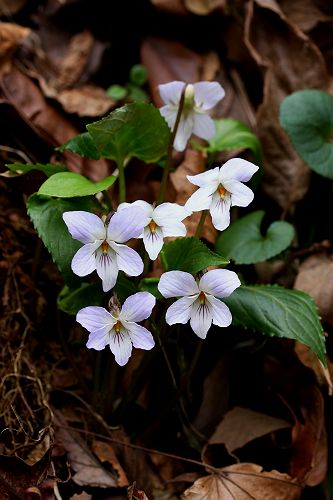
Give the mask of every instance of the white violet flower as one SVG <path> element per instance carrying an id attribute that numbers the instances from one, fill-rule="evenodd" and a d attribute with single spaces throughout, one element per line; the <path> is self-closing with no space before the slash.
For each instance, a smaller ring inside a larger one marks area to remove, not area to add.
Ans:
<path id="1" fill-rule="evenodd" d="M 209 209 L 212 217 L 212 222 L 216 229 L 221 231 L 227 228 L 230 223 L 230 210 L 231 206 L 246 207 L 252 202 L 254 195 L 251 189 L 242 183 L 249 180 L 258 169 L 258 166 L 241 158 L 233 158 L 226 162 L 224 165 L 194 176 L 187 176 L 188 180 L 193 184 L 200 187 L 197 191 L 192 194 L 185 204 L 185 208 L 193 212 Z"/>
<path id="2" fill-rule="evenodd" d="M 222 269 L 210 270 L 202 276 L 199 282 L 196 282 L 193 276 L 187 272 L 177 271 L 171 271 L 164 273 L 161 277 L 158 285 L 158 289 L 165 298 L 177 297 L 181 297 L 169 307 L 166 313 L 166 322 L 170 325 L 178 323 L 186 324 L 190 320 L 191 327 L 195 334 L 202 339 L 206 338 L 207 333 L 212 324 L 222 327 L 226 327 L 230 325 L 232 321 L 231 313 L 228 307 L 218 298 L 228 297 L 235 289 L 241 285 L 236 273 L 232 271 Z"/>
<path id="3" fill-rule="evenodd" d="M 79 276 L 86 276 L 95 270 L 102 281 L 103 291 L 107 292 L 115 286 L 119 270 L 123 271 L 130 276 L 139 276 L 143 271 L 143 263 L 141 258 L 135 250 L 122 244 L 132 238 L 138 238 L 142 232 L 146 218 L 142 210 L 133 207 L 114 214 L 107 226 L 99 216 L 83 211 L 71 211 L 63 213 L 63 218 L 73 238 L 85 244 L 74 255 L 71 265 L 73 272 Z"/>
<path id="4" fill-rule="evenodd" d="M 132 351 L 132 345 L 137 348 L 148 350 L 152 349 L 155 344 L 151 333 L 145 328 L 136 323 L 146 319 L 150 316 L 156 301 L 155 297 L 148 292 L 139 292 L 128 297 L 125 301 L 121 309 L 114 306 L 110 313 L 104 307 L 93 306 L 85 307 L 78 312 L 76 318 L 79 323 L 90 332 L 87 344 L 87 348 L 92 348 L 98 350 L 103 350 L 107 344 L 114 355 L 116 361 L 121 367 L 127 363 Z"/>
<path id="5" fill-rule="evenodd" d="M 215 134 L 215 125 L 213 119 L 206 113 L 212 108 L 224 97 L 225 92 L 221 85 L 217 82 L 200 82 L 192 84 L 187 84 L 181 81 L 175 81 L 168 83 L 159 85 L 160 96 L 166 105 L 160 108 L 160 112 L 167 122 L 172 131 L 175 124 L 182 93 L 185 87 L 185 92 L 183 108 L 174 143 L 174 148 L 178 151 L 184 150 L 192 133 L 203 139 L 211 139 Z"/>
<path id="6" fill-rule="evenodd" d="M 163 203 L 156 207 L 142 200 L 137 200 L 131 204 L 127 203 L 123 203 L 119 205 L 118 210 L 122 211 L 125 208 L 132 206 L 138 207 L 144 211 L 146 218 L 145 227 L 141 236 L 146 250 L 151 260 L 155 260 L 162 249 L 165 237 L 173 237 L 186 236 L 186 227 L 181 221 L 189 215 L 191 214 L 185 210 L 185 208 L 175 203 Z"/>

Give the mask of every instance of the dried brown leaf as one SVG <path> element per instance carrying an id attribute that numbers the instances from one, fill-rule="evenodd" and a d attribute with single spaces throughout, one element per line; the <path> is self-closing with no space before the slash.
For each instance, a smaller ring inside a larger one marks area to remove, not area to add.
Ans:
<path id="1" fill-rule="evenodd" d="M 314 385 L 307 387 L 301 405 L 301 412 L 305 423 L 297 421 L 293 430 L 294 439 L 289 469 L 290 474 L 301 482 L 309 486 L 314 486 L 322 482 L 326 476 L 327 470 L 327 439 L 324 416 L 324 401 L 321 391 Z"/>
<path id="2" fill-rule="evenodd" d="M 68 455 L 70 465 L 75 472 L 72 478 L 75 483 L 82 486 L 89 486 L 102 488 L 117 487 L 117 481 L 113 475 L 105 469 L 102 466 L 94 457 L 88 449 L 86 443 L 82 440 L 78 434 L 66 429 L 67 425 L 66 421 L 62 416 L 60 412 L 57 412 L 55 416 L 55 432 L 57 440 L 61 442 Z"/>
<path id="3" fill-rule="evenodd" d="M 12 15 L 18 12 L 27 2 L 27 0 L 0 0 L 0 15 L 3 16 L 8 17 L 8 18 Z"/>
<path id="4" fill-rule="evenodd" d="M 64 89 L 72 86 L 78 82 L 87 64 L 94 42 L 94 36 L 87 30 L 84 31 L 73 36 L 70 41 L 67 52 L 59 64 L 59 72 L 56 84 L 57 88 Z"/>
<path id="5" fill-rule="evenodd" d="M 245 41 L 252 56 L 258 64 L 266 68 L 264 88 L 264 99 L 257 114 L 258 134 L 263 144 L 265 163 L 265 176 L 263 182 L 263 189 L 285 210 L 289 210 L 298 201 L 302 198 L 308 189 L 310 176 L 309 170 L 295 153 L 287 136 L 280 127 L 278 118 L 280 101 L 287 95 L 296 90 L 306 88 L 326 88 L 328 84 L 328 77 L 324 60 L 317 46 L 294 24 L 288 20 L 275 0 L 252 0 L 248 5 L 245 27 Z"/>
<path id="6" fill-rule="evenodd" d="M 302 0 L 280 0 L 279 4 L 281 8 L 290 21 L 299 27 L 302 31 L 307 32 L 311 30 L 321 22 L 329 22 L 333 20 L 332 16 L 325 13 L 323 8 L 326 3 L 326 7 L 329 7 L 325 0 Z"/>
<path id="7" fill-rule="evenodd" d="M 302 488 L 289 476 L 274 470 L 270 472 L 263 472 L 261 466 L 250 463 L 239 463 L 222 469 L 217 473 L 199 479 L 181 495 L 183 500 L 248 500 L 252 498 L 256 500 L 265 500 L 269 499 L 280 500 L 296 500 L 300 498 Z"/>
<path id="8" fill-rule="evenodd" d="M 295 345 L 295 351 L 300 361 L 307 367 L 311 369 L 314 373 L 320 385 L 324 385 L 328 387 L 328 391 L 329 395 L 333 395 L 333 384 L 332 380 L 333 370 L 333 366 L 328 357 L 326 361 L 327 363 L 327 368 L 322 364 L 317 355 L 306 346 L 296 340 Z"/>
<path id="9" fill-rule="evenodd" d="M 12 23 L 0 22 L 0 77 L 11 70 L 11 64 L 10 60 L 15 51 L 22 41 L 28 37 L 31 33 L 31 29 Z"/>
<path id="10" fill-rule="evenodd" d="M 216 10 L 224 10 L 225 6 L 225 0 L 184 0 L 185 5 L 188 10 L 193 13 L 199 15 L 206 15 Z"/>
<path id="11" fill-rule="evenodd" d="M 184 160 L 170 176 L 171 183 L 176 191 L 176 197 L 175 201 L 183 206 L 189 197 L 197 188 L 189 182 L 186 176 L 189 175 L 196 175 L 204 170 L 204 161 L 203 154 L 199 151 L 187 149 L 186 151 Z M 200 219 L 201 213 L 193 213 L 192 216 L 184 220 L 185 225 L 187 229 L 187 235 L 192 236 L 194 235 Z M 205 225 L 202 232 L 202 236 L 211 242 L 215 242 L 217 233 L 208 217 L 207 217 Z"/>
<path id="12" fill-rule="evenodd" d="M 208 441 L 208 445 L 217 444 L 224 444 L 230 453 L 242 447 L 253 440 L 281 429 L 291 427 L 290 423 L 284 420 L 264 414 L 256 412 L 247 408 L 235 407 L 226 414 Z"/>
<path id="13" fill-rule="evenodd" d="M 319 254 L 308 257 L 300 266 L 298 274 L 295 281 L 294 288 L 305 292 L 312 296 L 318 307 L 320 315 L 325 322 L 333 326 L 333 258 L 326 254 Z"/>
<path id="14" fill-rule="evenodd" d="M 187 9 L 185 8 L 183 0 L 150 0 L 153 5 L 159 9 L 163 11 L 172 13 L 180 15 L 188 14 Z"/>
<path id="15" fill-rule="evenodd" d="M 129 482 L 123 469 L 119 462 L 113 449 L 111 444 L 106 442 L 94 440 L 92 444 L 92 450 L 101 462 L 108 462 L 116 472 L 118 476 L 117 483 L 118 487 L 128 486 Z"/>
<path id="16" fill-rule="evenodd" d="M 130 500 L 148 500 L 148 498 L 144 491 L 140 490 L 136 487 L 136 483 L 134 482 L 127 490 L 127 499 Z"/>
<path id="17" fill-rule="evenodd" d="M 103 115 L 115 107 L 115 101 L 108 97 L 102 88 L 91 84 L 87 84 L 80 87 L 63 90 L 58 93 L 56 97 L 63 107 L 68 113 L 74 113 L 84 117 L 95 117 Z"/>

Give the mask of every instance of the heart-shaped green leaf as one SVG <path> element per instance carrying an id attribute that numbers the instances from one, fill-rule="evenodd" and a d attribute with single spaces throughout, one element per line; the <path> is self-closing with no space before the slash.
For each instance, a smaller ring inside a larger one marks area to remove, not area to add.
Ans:
<path id="1" fill-rule="evenodd" d="M 114 183 L 117 177 L 111 175 L 103 179 L 102 181 L 95 183 L 80 174 L 72 172 L 62 172 L 64 173 L 55 174 L 44 182 L 38 190 L 39 195 L 55 196 L 56 197 L 63 198 L 82 197 L 92 195 L 107 189 Z"/>
<path id="2" fill-rule="evenodd" d="M 173 270 L 181 270 L 189 273 L 194 274 L 208 267 L 208 266 L 225 265 L 230 262 L 223 257 L 213 252 L 202 242 L 194 237 L 177 239 L 165 245 L 164 246 L 161 252 L 161 258 L 166 271 Z"/>
<path id="3" fill-rule="evenodd" d="M 80 279 L 74 275 L 71 269 L 71 262 L 75 253 L 83 244 L 73 239 L 70 234 L 67 227 L 62 218 L 62 214 L 67 211 L 80 210 L 89 211 L 93 211 L 97 208 L 97 203 L 95 199 L 90 197 L 74 199 L 46 198 L 39 196 L 35 193 L 29 197 L 27 204 L 28 213 L 39 236 L 50 253 L 62 274 L 67 284 L 76 286 Z"/>
<path id="4" fill-rule="evenodd" d="M 157 108 L 150 104 L 136 102 L 129 104 L 117 109 L 104 118 L 87 126 L 88 131 L 92 137 L 94 142 L 102 156 L 116 161 L 118 165 L 123 165 L 126 160 L 132 157 L 135 157 L 147 163 L 151 163 L 156 162 L 166 155 L 168 145 L 170 138 L 170 130 L 168 126 Z"/>
<path id="5" fill-rule="evenodd" d="M 300 156 L 308 165 L 312 170 L 325 177 L 333 179 L 333 145 L 331 139 L 331 135 L 333 131 L 333 96 L 323 91 L 312 89 L 298 91 L 286 97 L 281 104 L 280 111 L 280 122 L 290 138 L 293 145 Z"/>
<path id="6" fill-rule="evenodd" d="M 234 323 L 270 336 L 294 339 L 308 346 L 326 366 L 325 349 L 325 338 L 314 301 L 309 295 L 299 291 L 286 289 L 278 286 L 262 285 L 255 286 L 241 286 L 228 297 L 222 300 L 230 307 Z"/>
<path id="7" fill-rule="evenodd" d="M 68 150 L 79 155 L 90 159 L 97 160 L 101 157 L 96 147 L 92 138 L 88 132 L 83 133 L 78 135 L 74 137 L 64 144 L 55 149 L 61 152 Z"/>
<path id="8" fill-rule="evenodd" d="M 292 225 L 283 221 L 279 221 L 272 223 L 269 227 L 265 236 L 261 234 L 260 228 L 264 215 L 264 211 L 256 211 L 240 219 L 235 222 L 219 235 L 216 244 L 216 251 L 233 260 L 238 264 L 251 264 L 269 259 L 286 249 L 290 244 L 294 237 L 294 229 Z"/>
<path id="9" fill-rule="evenodd" d="M 57 173 L 63 172 L 67 172 L 67 167 L 63 165 L 46 164 L 36 163 L 28 163 L 26 164 L 17 162 L 10 164 L 6 164 L 6 165 L 10 171 L 17 175 L 21 175 L 29 172 L 35 170 L 43 172 L 47 177 L 49 177 Z"/>

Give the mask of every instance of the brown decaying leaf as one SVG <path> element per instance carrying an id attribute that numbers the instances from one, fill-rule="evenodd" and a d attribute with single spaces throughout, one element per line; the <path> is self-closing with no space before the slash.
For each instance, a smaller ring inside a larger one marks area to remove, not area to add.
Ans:
<path id="1" fill-rule="evenodd" d="M 5 17 L 9 17 L 14 14 L 18 12 L 27 2 L 29 0 L 0 0 L 0 15 Z"/>
<path id="2" fill-rule="evenodd" d="M 88 449 L 86 443 L 78 435 L 66 429 L 67 422 L 58 410 L 55 415 L 54 423 L 55 425 L 55 433 L 57 441 L 61 442 L 68 455 L 70 465 L 75 472 L 72 478 L 75 483 L 82 486 L 89 486 L 103 488 L 118 487 L 117 478 L 101 466 Z"/>
<path id="3" fill-rule="evenodd" d="M 264 87 L 264 99 L 258 111 L 257 119 L 258 125 L 258 133 L 263 145 L 265 161 L 265 176 L 262 184 L 263 188 L 284 210 L 288 210 L 303 197 L 309 186 L 309 170 L 298 157 L 292 147 L 288 138 L 279 125 L 278 115 L 280 102 L 287 95 L 296 90 L 306 88 L 326 88 L 328 84 L 328 76 L 323 58 L 318 48 L 299 28 L 288 20 L 275 0 L 252 0 L 248 5 L 245 26 L 245 41 L 251 54 L 258 64 L 266 68 Z"/>
<path id="4" fill-rule="evenodd" d="M 57 95 L 57 99 L 68 113 L 75 113 L 79 116 L 86 117 L 94 117 L 103 115 L 115 107 L 115 102 L 107 96 L 104 90 L 100 87 L 91 84 L 87 84 L 76 88 L 62 90 Z"/>
<path id="5" fill-rule="evenodd" d="M 256 500 L 266 500 L 270 499 L 279 500 L 296 500 L 300 498 L 302 487 L 295 482 L 291 477 L 274 470 L 270 472 L 264 472 L 261 466 L 250 463 L 240 463 L 221 469 L 218 473 L 203 477 L 198 480 L 182 494 L 182 500 L 248 500 L 252 498 Z"/>
<path id="6" fill-rule="evenodd" d="M 127 499 L 130 500 L 148 500 L 148 498 L 144 491 L 143 490 L 139 490 L 136 486 L 136 485 L 135 481 L 131 486 L 128 487 L 127 492 Z"/>
<path id="7" fill-rule="evenodd" d="M 0 77 L 9 71 L 11 67 L 11 62 L 10 60 L 13 54 L 22 41 L 30 35 L 31 31 L 30 29 L 13 23 L 0 22 Z"/>
<path id="8" fill-rule="evenodd" d="M 329 8 L 329 2 L 321 0 L 280 0 L 279 5 L 289 20 L 299 27 L 302 31 L 307 32 L 311 30 L 321 22 L 329 22 L 333 20 L 333 16 L 327 14 L 323 11 L 323 7 L 326 3 L 326 8 Z"/>
<path id="9" fill-rule="evenodd" d="M 116 472 L 118 475 L 117 483 L 119 488 L 120 487 L 128 486 L 129 482 L 124 471 L 119 462 L 116 456 L 111 444 L 106 442 L 94 440 L 92 444 L 92 450 L 101 462 L 108 462 Z"/>
<path id="10" fill-rule="evenodd" d="M 327 470 L 327 438 L 325 426 L 324 411 L 324 400 L 322 394 L 316 385 L 307 386 L 301 405 L 301 412 L 305 423 L 298 422 L 297 420 L 293 430 L 293 439 L 292 456 L 290 461 L 289 470 L 290 475 L 297 478 L 300 482 L 309 486 L 314 486 L 320 484 L 326 476 Z"/>
<path id="11" fill-rule="evenodd" d="M 93 496 L 83 491 L 83 492 L 79 494 L 75 494 L 69 498 L 71 499 L 69 500 L 91 500 Z"/>
<path id="12" fill-rule="evenodd" d="M 327 386 L 329 395 L 332 396 L 333 394 L 333 384 L 332 380 L 333 370 L 333 366 L 328 357 L 326 358 L 327 364 L 327 368 L 322 364 L 317 355 L 306 346 L 296 340 L 295 345 L 295 351 L 299 359 L 302 363 L 313 371 L 317 379 L 319 384 Z"/>
<path id="13" fill-rule="evenodd" d="M 163 11 L 172 13 L 180 15 L 188 14 L 188 12 L 184 5 L 184 4 L 183 0 L 150 0 L 153 5 L 157 8 Z"/>
<path id="14" fill-rule="evenodd" d="M 170 175 L 170 180 L 177 193 L 175 201 L 183 206 L 191 194 L 198 188 L 189 182 L 186 176 L 189 175 L 196 175 L 204 170 L 204 161 L 203 154 L 199 151 L 188 149 L 185 153 L 184 161 L 178 166 L 177 170 Z M 194 235 L 200 219 L 201 213 L 193 213 L 191 217 L 189 217 L 183 221 L 187 229 L 187 236 L 192 236 Z M 202 237 L 211 242 L 215 242 L 217 233 L 208 217 L 207 216 L 205 225 L 202 232 Z"/>
<path id="15" fill-rule="evenodd" d="M 319 254 L 308 257 L 300 266 L 298 274 L 295 281 L 294 288 L 305 292 L 312 296 L 318 307 L 320 316 L 321 316 L 323 321 L 333 326 L 333 257 L 326 254 Z"/>
<path id="16" fill-rule="evenodd" d="M 226 414 L 209 439 L 208 445 L 217 444 L 224 444 L 228 452 L 232 453 L 237 449 L 241 448 L 248 443 L 260 437 L 276 431 L 280 429 L 291 427 L 290 423 L 284 420 L 264 414 L 256 412 L 247 408 L 235 407 Z"/>

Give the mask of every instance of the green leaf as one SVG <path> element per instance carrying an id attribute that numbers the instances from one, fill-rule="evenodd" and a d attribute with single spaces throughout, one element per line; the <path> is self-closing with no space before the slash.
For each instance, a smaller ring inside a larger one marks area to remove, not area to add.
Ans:
<path id="1" fill-rule="evenodd" d="M 142 86 L 147 82 L 148 78 L 148 74 L 146 69 L 144 65 L 140 64 L 136 64 L 131 68 L 130 73 L 130 78 L 131 82 L 140 87 Z"/>
<path id="2" fill-rule="evenodd" d="M 155 277 L 150 277 L 146 278 L 143 278 L 139 283 L 138 287 L 140 291 L 145 291 L 149 292 L 157 298 L 162 298 L 162 296 L 159 291 L 158 288 L 159 278 Z"/>
<path id="3" fill-rule="evenodd" d="M 96 208 L 97 204 L 94 198 L 63 199 L 55 198 L 48 198 L 40 197 L 35 193 L 29 197 L 27 204 L 28 213 L 39 236 L 50 253 L 62 274 L 67 284 L 75 284 L 81 280 L 74 275 L 71 269 L 71 262 L 75 252 L 83 245 L 72 238 L 62 218 L 62 214 L 67 211 L 78 210 L 90 211 L 93 212 Z"/>
<path id="4" fill-rule="evenodd" d="M 182 270 L 194 274 L 204 269 L 209 266 L 215 265 L 226 265 L 229 261 L 212 251 L 202 242 L 194 237 L 188 238 L 180 238 L 164 245 L 160 255 L 166 271 L 173 270 Z"/>
<path id="5" fill-rule="evenodd" d="M 333 131 L 333 96 L 323 91 L 313 89 L 309 89 L 295 92 L 284 99 L 281 104 L 280 111 L 280 123 L 289 136 L 293 145 L 300 156 L 308 165 L 312 170 L 325 177 L 333 179 L 333 145 L 331 139 L 331 135 Z"/>
<path id="6" fill-rule="evenodd" d="M 216 244 L 216 251 L 233 260 L 238 264 L 251 264 L 269 259 L 286 249 L 290 244 L 294 237 L 294 229 L 292 225 L 286 222 L 282 221 L 273 222 L 269 227 L 265 236 L 261 234 L 260 227 L 265 214 L 264 211 L 256 211 L 236 221 L 219 235 Z"/>
<path id="7" fill-rule="evenodd" d="M 139 158 L 147 163 L 157 162 L 166 153 L 170 137 L 170 131 L 168 126 L 158 110 L 153 105 L 144 103 L 131 103 L 117 109 L 101 120 L 88 125 L 87 128 L 102 156 L 115 160 L 118 165 L 123 165 L 126 159 L 133 157 Z"/>
<path id="8" fill-rule="evenodd" d="M 64 144 L 56 148 L 57 151 L 63 152 L 66 150 L 68 150 L 83 157 L 91 159 L 96 160 L 100 159 L 100 155 L 92 139 L 92 138 L 88 132 L 83 133 L 78 135 L 74 137 Z"/>
<path id="9" fill-rule="evenodd" d="M 315 304 L 311 297 L 305 293 L 294 290 L 289 290 L 279 286 L 261 285 L 254 286 L 242 286 L 233 292 L 231 296 L 222 300 L 230 307 L 235 324 L 260 332 L 266 335 L 297 340 L 310 348 L 326 366 L 325 351 L 325 339 Z"/>
<path id="10" fill-rule="evenodd" d="M 127 95 L 127 90 L 125 87 L 115 84 L 113 85 L 111 85 L 106 91 L 107 95 L 111 98 L 115 100 L 120 100 L 124 99 Z"/>
<path id="11" fill-rule="evenodd" d="M 20 162 L 16 162 L 11 164 L 6 164 L 6 166 L 10 171 L 19 175 L 24 174 L 33 170 L 41 171 L 48 177 L 49 177 L 57 173 L 63 172 L 67 172 L 67 167 L 63 165 L 46 164 L 36 163 L 25 164 Z"/>
<path id="12" fill-rule="evenodd" d="M 46 180 L 38 190 L 38 194 L 41 195 L 53 196 L 63 198 L 82 197 L 92 195 L 107 189 L 114 183 L 117 177 L 111 175 L 103 179 L 102 181 L 95 183 L 80 174 L 72 172 L 64 172 L 62 173 L 56 174 Z"/>
<path id="13" fill-rule="evenodd" d="M 74 315 L 81 309 L 88 306 L 102 306 L 105 294 L 104 294 L 100 284 L 94 283 L 93 284 L 87 283 L 81 283 L 78 288 L 71 288 L 66 285 L 61 291 L 58 297 L 58 305 L 59 309 L 69 314 Z"/>
<path id="14" fill-rule="evenodd" d="M 127 297 L 135 293 L 138 291 L 136 287 L 133 282 L 124 275 L 121 271 L 118 275 L 117 282 L 115 286 L 111 292 L 116 293 L 122 304 L 126 299 Z"/>
<path id="15" fill-rule="evenodd" d="M 147 102 L 149 101 L 149 97 L 147 93 L 147 92 L 136 85 L 132 84 L 128 83 L 130 84 L 127 84 L 128 94 L 128 99 L 134 102 Z"/>
<path id="16" fill-rule="evenodd" d="M 234 119 L 214 119 L 216 130 L 214 137 L 208 140 L 209 147 L 200 148 L 207 152 L 212 153 L 243 148 L 250 149 L 253 153 L 255 159 L 258 163 L 262 163 L 262 158 L 261 145 L 259 140 L 244 123 Z"/>

